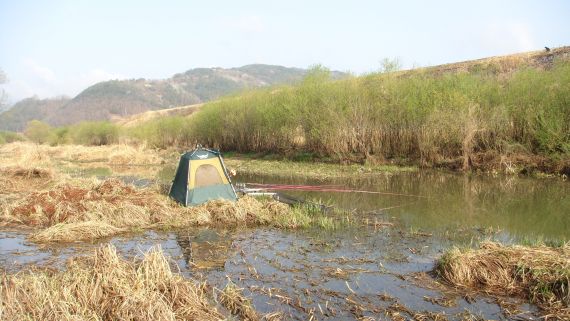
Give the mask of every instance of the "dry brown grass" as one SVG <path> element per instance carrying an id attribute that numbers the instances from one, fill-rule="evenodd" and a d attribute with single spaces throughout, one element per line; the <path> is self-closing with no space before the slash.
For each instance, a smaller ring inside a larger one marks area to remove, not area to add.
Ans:
<path id="1" fill-rule="evenodd" d="M 559 248 L 540 246 L 529 247 L 525 246 L 505 246 L 492 242 L 481 243 L 480 249 L 474 249 L 462 250 L 455 248 L 449 251 L 439 260 L 436 272 L 445 280 L 458 288 L 480 290 L 492 295 L 499 295 L 516 296 L 526 298 L 537 305 L 546 312 L 548 316 L 566 320 L 570 319 L 570 294 L 569 290 L 570 282 L 570 245 L 567 244 Z"/>
<path id="2" fill-rule="evenodd" d="M 12 275 L 3 275 L 0 285 L 0 319 L 5 320 L 219 320 L 226 319 L 215 307 L 205 290 L 205 286 L 186 279 L 171 270 L 168 260 L 159 247 L 149 250 L 140 261 L 128 261 L 119 257 L 116 250 L 112 245 L 101 247 L 93 256 L 75 258 L 69 261 L 65 271 L 41 270 L 25 271 Z"/>
<path id="3" fill-rule="evenodd" d="M 39 190 L 44 188 L 54 181 L 56 175 L 52 170 L 43 168 L 33 167 L 29 168 L 17 166 L 13 166 L 9 167 L 4 167 L 0 168 L 0 194 L 7 194 L 23 192 L 33 190 Z"/>
<path id="4" fill-rule="evenodd" d="M 33 234 L 29 238 L 30 240 L 36 242 L 71 242 L 79 240 L 93 240 L 104 237 L 115 235 L 124 231 L 126 229 L 116 227 L 104 222 L 94 221 L 85 221 L 87 222 L 67 223 L 59 223 Z"/>
<path id="5" fill-rule="evenodd" d="M 25 194 L 10 202 L 0 203 L 0 225 L 18 225 L 43 229 L 30 236 L 31 240 L 38 242 L 90 240 L 100 237 L 108 236 L 135 229 L 180 227 L 185 226 L 231 226 L 242 225 L 247 226 L 272 224 L 283 219 L 289 212 L 289 208 L 274 201 L 259 201 L 250 197 L 242 197 L 236 202 L 224 200 L 213 200 L 196 207 L 183 207 L 152 189 L 138 189 L 115 179 L 110 179 L 85 187 L 79 187 L 66 182 L 44 191 Z"/>

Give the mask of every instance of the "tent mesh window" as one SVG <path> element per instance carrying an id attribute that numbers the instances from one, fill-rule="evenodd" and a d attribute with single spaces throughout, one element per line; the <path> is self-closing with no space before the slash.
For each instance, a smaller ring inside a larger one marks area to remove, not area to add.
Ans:
<path id="1" fill-rule="evenodd" d="M 222 178 L 219 173 L 216 167 L 212 165 L 208 164 L 204 164 L 199 166 L 196 170 L 195 179 L 195 187 L 202 187 L 214 185 L 219 184 L 223 184 Z"/>

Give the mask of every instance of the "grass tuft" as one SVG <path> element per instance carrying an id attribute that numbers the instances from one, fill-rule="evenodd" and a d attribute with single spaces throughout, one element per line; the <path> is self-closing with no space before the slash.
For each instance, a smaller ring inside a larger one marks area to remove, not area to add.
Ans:
<path id="1" fill-rule="evenodd" d="M 219 302 L 225 307 L 233 314 L 239 316 L 241 320 L 252 321 L 256 321 L 261 319 L 258 314 L 253 307 L 251 300 L 247 299 L 243 294 L 243 289 L 238 288 L 234 283 L 230 281 L 223 290 L 219 292 L 218 298 Z"/>
<path id="2" fill-rule="evenodd" d="M 436 269 L 437 274 L 449 283 L 459 288 L 480 290 L 493 295 L 519 296 L 527 299 L 536 304 L 545 311 L 566 318 L 570 318 L 570 245 L 566 244 L 562 247 L 532 246 L 505 246 L 492 242 L 483 242 L 479 249 L 468 249 L 462 250 L 454 248 L 445 253 L 438 262 Z"/>

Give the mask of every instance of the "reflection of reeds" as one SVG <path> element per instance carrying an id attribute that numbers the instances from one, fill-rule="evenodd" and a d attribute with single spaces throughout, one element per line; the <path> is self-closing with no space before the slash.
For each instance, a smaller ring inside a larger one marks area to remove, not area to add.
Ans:
<path id="1" fill-rule="evenodd" d="M 116 250 L 111 244 L 101 248 L 92 256 L 75 258 L 69 261 L 65 271 L 42 270 L 20 272 L 14 275 L 4 275 L 0 284 L 0 319 L 7 320 L 183 320 L 220 320 L 224 318 L 211 303 L 203 287 L 172 272 L 167 259 L 160 248 L 155 248 L 148 251 L 140 261 L 128 261 L 119 257 Z"/>
<path id="2" fill-rule="evenodd" d="M 570 318 L 570 294 L 569 290 L 570 282 L 570 248 L 568 244 L 558 248 L 543 246 L 528 247 L 524 246 L 504 246 L 491 242 L 485 242 L 477 250 L 462 250 L 455 248 L 449 251 L 439 260 L 436 271 L 443 279 L 455 286 L 466 289 L 479 289 L 490 294 L 516 296 L 527 298 L 547 312 L 566 318 Z"/>

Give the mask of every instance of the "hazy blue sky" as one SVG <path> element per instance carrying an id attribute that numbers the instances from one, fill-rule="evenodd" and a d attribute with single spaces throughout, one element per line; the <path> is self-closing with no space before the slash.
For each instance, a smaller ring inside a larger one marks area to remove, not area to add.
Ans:
<path id="1" fill-rule="evenodd" d="M 88 86 L 102 80 L 128 78 L 166 78 L 194 67 L 235 67 L 253 63 L 261 63 L 300 67 L 320 63 L 332 69 L 360 73 L 377 70 L 383 57 L 399 57 L 405 67 L 424 66 L 531 50 L 570 45 L 570 1 L 436 1 L 300 1 L 294 0 L 268 1 L 123 1 L 92 0 L 48 1 L 0 0 L 0 67 L 8 75 L 9 83 L 3 86 L 12 102 L 35 94 L 42 98 L 60 95 L 75 95 Z"/>

